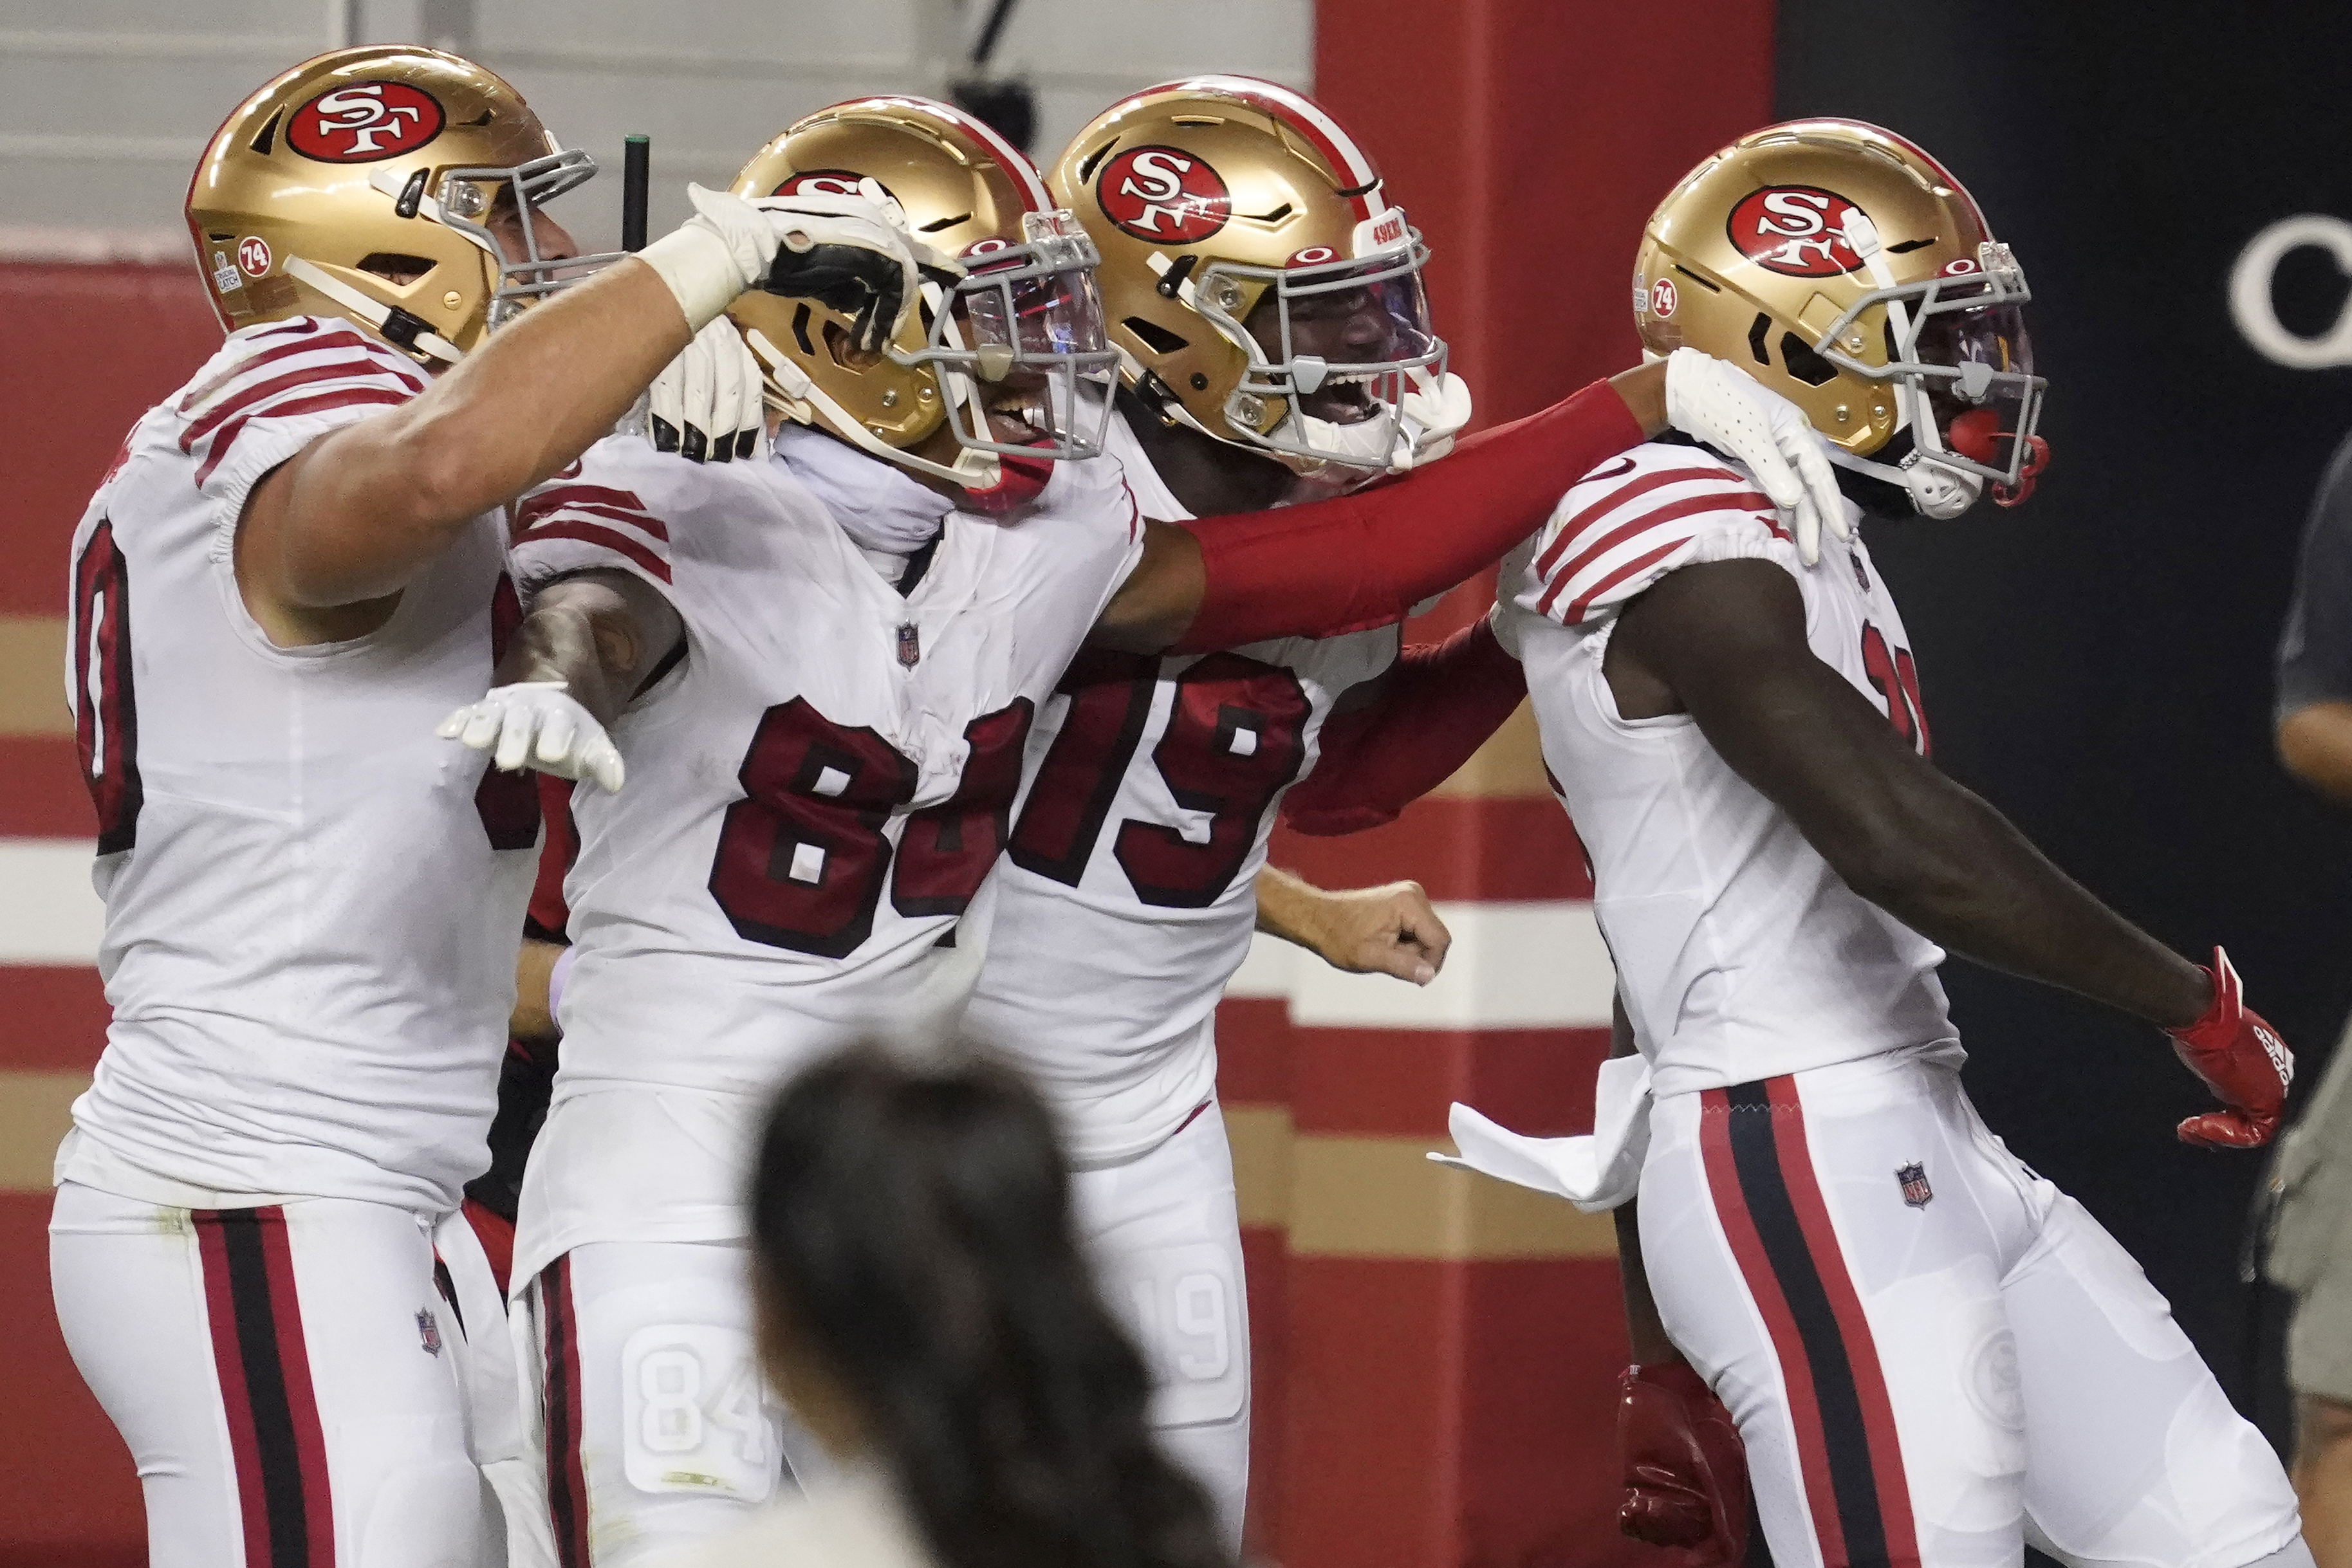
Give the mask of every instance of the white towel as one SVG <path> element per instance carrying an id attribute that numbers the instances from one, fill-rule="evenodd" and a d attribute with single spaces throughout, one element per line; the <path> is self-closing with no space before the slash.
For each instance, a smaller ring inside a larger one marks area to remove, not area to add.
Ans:
<path id="1" fill-rule="evenodd" d="M 1465 1104 L 1453 1103 L 1448 1126 L 1459 1151 L 1458 1155 L 1432 1152 L 1427 1157 L 1440 1164 L 1473 1171 L 1568 1200 L 1586 1213 L 1612 1210 L 1634 1196 L 1649 1141 L 1650 1075 L 1646 1060 L 1638 1054 L 1604 1061 L 1596 1081 L 1595 1132 L 1589 1135 L 1538 1139 L 1513 1133 Z"/>

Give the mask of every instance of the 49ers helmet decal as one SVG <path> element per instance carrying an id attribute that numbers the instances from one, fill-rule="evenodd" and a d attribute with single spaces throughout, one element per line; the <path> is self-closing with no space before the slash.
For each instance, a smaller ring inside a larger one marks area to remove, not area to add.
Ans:
<path id="1" fill-rule="evenodd" d="M 446 118 L 440 103 L 424 89 L 397 79 L 354 82 L 320 94 L 288 116 L 285 133 L 289 146 L 302 155 L 323 162 L 341 163 L 369 162 L 397 156 L 425 145 L 443 130 Z"/>
<path id="2" fill-rule="evenodd" d="M 1209 162 L 1171 146 L 1148 144 L 1120 152 L 1104 166 L 1096 183 L 1096 197 L 1104 215 L 1122 231 L 1139 239 L 1181 245 L 1201 244 L 1224 227 L 1230 214 L 1232 194 Z"/>
<path id="3" fill-rule="evenodd" d="M 547 202 L 593 177 L 596 164 L 585 152 L 562 150 L 513 89 L 489 71 L 451 54 L 407 46 L 369 46 L 323 54 L 278 76 L 235 110 L 213 136 L 191 179 L 184 215 L 216 315 L 226 330 L 306 314 L 340 316 L 369 329 L 424 364 L 453 362 L 512 312 L 615 258 L 543 256 L 531 215 Z M 503 203 L 517 217 L 511 244 L 489 222 Z"/>
<path id="4" fill-rule="evenodd" d="M 2024 499 L 2048 455 L 2036 429 L 2045 382 L 2035 371 L 2021 310 L 2032 296 L 2015 256 L 1993 236 L 1976 201 L 1943 166 L 1905 138 L 1861 121 L 1822 118 L 1773 125 L 1746 136 L 1701 162 L 1660 204 L 1647 224 L 1635 267 L 1634 307 L 1645 349 L 1659 355 L 1687 345 L 1737 363 L 1801 407 L 1841 465 L 1902 486 L 1928 516 L 1956 516 L 1988 482 L 2004 506 Z"/>
<path id="5" fill-rule="evenodd" d="M 1276 458 L 1307 474 L 1330 466 L 1358 477 L 1410 464 L 1423 448 L 1408 400 L 1460 387 L 1445 375 L 1446 346 L 1431 329 L 1420 278 L 1428 251 L 1400 209 L 1390 204 L 1371 160 L 1322 109 L 1291 89 L 1244 77 L 1205 74 L 1150 88 L 1115 103 L 1077 133 L 1049 175 L 1056 200 L 1087 226 L 1104 259 L 1097 276 L 1123 377 L 1163 418 Z"/>

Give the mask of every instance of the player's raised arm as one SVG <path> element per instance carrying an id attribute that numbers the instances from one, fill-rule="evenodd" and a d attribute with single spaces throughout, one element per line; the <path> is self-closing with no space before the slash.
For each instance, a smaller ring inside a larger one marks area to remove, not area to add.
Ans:
<path id="1" fill-rule="evenodd" d="M 1467 579 L 1538 528 L 1566 489 L 1604 460 L 1671 427 L 1747 462 L 1775 503 L 1793 514 L 1810 560 L 1823 524 L 1842 532 L 1845 525 L 1832 470 L 1800 412 L 1729 365 L 1689 350 L 1592 385 L 1545 411 L 1462 442 L 1448 459 L 1398 480 L 1328 501 L 1184 525 L 1148 524 L 1145 555 L 1106 610 L 1094 638 L 1098 645 L 1135 652 L 1219 650 L 1282 636 L 1330 636 L 1403 620 L 1412 604 Z"/>
<path id="2" fill-rule="evenodd" d="M 753 204 L 733 196 L 697 191 L 698 214 L 678 230 L 526 313 L 410 402 L 315 440 L 255 487 L 238 536 L 238 580 L 250 603 L 299 622 L 304 614 L 391 596 L 473 518 L 553 475 L 608 432 L 662 368 L 748 287 L 845 302 L 886 331 L 914 297 L 915 247 L 863 198 L 800 198 Z"/>
<path id="3" fill-rule="evenodd" d="M 2173 1036 L 2184 1060 L 2231 1110 L 2182 1124 L 2189 1141 L 2250 1147 L 2267 1141 L 2278 1124 L 2292 1061 L 2270 1028 L 2243 1006 L 2225 959 L 2209 970 L 2172 952 L 2058 870 L 1991 806 L 1940 772 L 1862 695 L 1810 651 L 1802 600 L 1790 574 L 1766 559 L 1735 559 L 1685 568 L 1670 574 L 1624 612 L 1607 654 L 1606 670 L 1621 712 L 1629 719 L 1687 711 L 1728 766 L 1782 809 L 1850 888 L 1940 945 L 2004 970 L 2072 990 L 2156 1024 Z"/>

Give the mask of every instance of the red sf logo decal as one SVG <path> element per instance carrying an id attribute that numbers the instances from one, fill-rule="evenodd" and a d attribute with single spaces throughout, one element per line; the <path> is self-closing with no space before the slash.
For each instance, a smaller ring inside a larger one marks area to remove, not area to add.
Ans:
<path id="1" fill-rule="evenodd" d="M 287 129 L 287 142 L 299 153 L 320 162 L 359 163 L 381 161 L 419 149 L 436 136 L 446 123 L 442 108 L 432 96 L 415 87 L 398 81 L 362 81 L 323 94 L 295 112 Z"/>
<path id="2" fill-rule="evenodd" d="M 865 177 L 851 170 L 825 169 L 802 172 L 789 176 L 770 193 L 777 197 L 804 194 L 845 197 L 860 197 L 859 183 Z"/>
<path id="3" fill-rule="evenodd" d="M 1132 148 L 1110 161 L 1097 182 L 1097 199 L 1103 212 L 1120 230 L 1137 238 L 1173 245 L 1192 245 L 1211 237 L 1227 224 L 1232 199 L 1224 182 L 1207 162 L 1179 149 L 1157 144 Z"/>
<path id="4" fill-rule="evenodd" d="M 248 277 L 259 278 L 268 274 L 272 259 L 271 253 L 266 242 L 258 236 L 247 236 L 239 244 L 236 253 L 237 267 Z"/>
<path id="5" fill-rule="evenodd" d="M 1861 265 L 1843 233 L 1844 215 L 1857 206 L 1841 195 L 1817 188 L 1788 186 L 1761 189 L 1749 194 L 1734 207 L 1727 223 L 1727 235 L 1738 251 L 1772 272 L 1799 277 L 1830 277 L 1850 272 Z"/>

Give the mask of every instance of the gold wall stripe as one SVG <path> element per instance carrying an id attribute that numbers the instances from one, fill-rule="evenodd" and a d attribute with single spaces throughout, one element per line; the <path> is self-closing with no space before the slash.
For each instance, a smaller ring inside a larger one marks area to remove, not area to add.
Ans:
<path id="1" fill-rule="evenodd" d="M 70 1104 L 90 1084 L 88 1073 L 0 1072 L 0 1193 L 45 1193 L 50 1190 L 54 1154 L 70 1124 Z"/>
<path id="2" fill-rule="evenodd" d="M 0 615 L 0 736 L 70 736 L 73 732 L 72 719 L 66 705 L 61 671 L 67 625 L 60 616 Z"/>
<path id="3" fill-rule="evenodd" d="M 1426 1153 L 1445 1142 L 1440 1138 L 1294 1134 L 1287 1111 L 1278 1106 L 1234 1105 L 1223 1108 L 1234 1155 L 1240 1211 L 1244 1226 L 1286 1228 L 1289 1255 L 1436 1261 L 1468 1261 L 1614 1257 L 1616 1238 L 1610 1215 L 1585 1215 L 1564 1201 L 1427 1161 Z"/>
<path id="4" fill-rule="evenodd" d="M 1245 1227 L 1280 1228 L 1287 1224 L 1291 1194 L 1293 1132 L 1289 1110 L 1280 1105 L 1236 1104 L 1223 1107 L 1234 1167 L 1240 1221 Z"/>
<path id="5" fill-rule="evenodd" d="M 1455 773 L 1431 792 L 1435 795 L 1477 797 L 1549 797 L 1532 706 L 1523 701 L 1511 716 Z"/>

